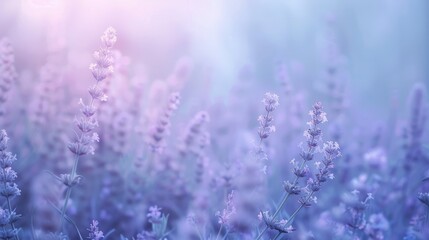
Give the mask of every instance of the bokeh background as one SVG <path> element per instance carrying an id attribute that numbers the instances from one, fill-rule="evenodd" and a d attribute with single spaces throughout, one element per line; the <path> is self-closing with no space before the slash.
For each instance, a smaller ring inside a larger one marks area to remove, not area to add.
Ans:
<path id="1" fill-rule="evenodd" d="M 429 3 L 424 0 L 391 0 L 337 1 L 333 0 L 315 1 L 290 0 L 286 1 L 194 1 L 190 0 L 166 1 L 128 1 L 79 0 L 75 1 L 53 0 L 5 0 L 0 2 L 0 33 L 13 41 L 16 48 L 18 68 L 32 71 L 42 57 L 46 55 L 50 33 L 55 30 L 63 43 L 72 53 L 67 53 L 67 61 L 76 64 L 77 71 L 86 67 L 86 62 L 80 59 L 81 55 L 89 57 L 89 53 L 96 45 L 99 33 L 107 26 L 114 26 L 122 36 L 118 44 L 122 53 L 130 58 L 134 64 L 132 71 L 143 71 L 153 79 L 164 78 L 179 57 L 190 56 L 200 71 L 192 75 L 195 81 L 210 75 L 213 84 L 212 95 L 224 98 L 237 78 L 237 70 L 248 65 L 254 77 L 255 84 L 266 85 L 275 85 L 274 66 L 283 60 L 295 67 L 301 76 L 299 83 L 307 88 L 316 89 L 322 73 L 327 34 L 335 34 L 346 65 L 349 93 L 356 104 L 362 105 L 370 111 L 377 112 L 389 104 L 393 95 L 402 99 L 415 81 L 428 81 L 429 37 Z M 83 77 L 73 81 L 87 81 Z"/>

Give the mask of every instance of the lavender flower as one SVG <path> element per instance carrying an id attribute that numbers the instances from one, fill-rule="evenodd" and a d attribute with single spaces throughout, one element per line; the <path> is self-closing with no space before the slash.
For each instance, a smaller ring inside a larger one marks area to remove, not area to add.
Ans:
<path id="1" fill-rule="evenodd" d="M 326 114 L 323 110 L 322 106 L 320 102 L 317 102 L 317 103 L 313 105 L 313 109 L 309 112 L 309 114 L 311 118 L 309 122 L 307 122 L 310 128 L 304 131 L 304 137 L 308 140 L 306 141 L 308 149 L 307 153 L 302 151 L 301 156 L 305 161 L 309 161 L 313 159 L 314 152 L 316 151 L 319 143 L 321 139 L 322 133 L 321 129 L 319 127 L 320 124 L 326 122 L 327 120 Z"/>
<path id="2" fill-rule="evenodd" d="M 85 74 L 78 71 L 86 56 L 79 51 L 65 51 L 63 38 L 69 35 L 67 26 L 61 26 L 65 16 L 61 10 L 40 22 L 48 25 L 47 32 L 23 42 L 20 34 L 12 23 L 3 34 L 11 34 L 15 42 L 0 41 L 0 108 L 9 107 L 12 112 L 0 116 L 0 121 L 12 128 L 16 144 L 8 147 L 5 133 L 0 142 L 0 238 L 45 239 L 107 239 L 111 238 L 137 240 L 196 239 L 204 240 L 249 239 L 381 239 L 401 238 L 429 239 L 429 186 L 428 105 L 425 82 L 416 85 L 410 95 L 408 108 L 404 110 L 401 88 L 393 97 L 390 108 L 383 108 L 380 101 L 370 116 L 367 109 L 350 109 L 350 114 L 345 114 L 347 81 L 355 81 L 345 68 L 347 63 L 340 45 L 348 42 L 348 34 L 336 34 L 336 29 L 319 29 L 318 33 L 332 30 L 333 38 L 328 38 L 327 58 L 317 64 L 320 71 L 306 72 L 306 61 L 290 58 L 277 69 L 276 81 L 254 83 L 265 73 L 245 67 L 229 96 L 204 96 L 224 90 L 211 88 L 217 78 L 231 75 L 229 70 L 235 66 L 215 68 L 199 63 L 195 72 L 189 58 L 180 59 L 170 73 L 165 71 L 172 62 L 162 60 L 166 55 L 148 63 L 137 59 L 142 51 L 151 55 L 157 43 L 133 52 L 132 45 L 140 41 L 125 37 L 124 45 L 132 52 L 129 59 L 113 49 L 120 41 L 111 27 L 94 40 L 98 45 L 89 55 L 87 74 L 92 82 L 76 86 Z M 191 43 L 179 33 L 179 37 L 167 42 L 167 55 L 174 55 L 175 41 L 180 45 Z M 406 137 L 401 160 L 397 131 L 403 124 Z M 262 93 L 258 104 L 252 105 L 257 88 L 276 87 L 274 92 Z M 315 103 L 305 110 L 309 100 L 324 97 L 326 104 Z M 9 12 L 4 18 L 13 21 L 14 6 L 0 9 Z M 93 44 L 78 36 L 66 40 L 83 41 L 76 47 Z M 21 46 L 26 42 L 33 43 L 16 51 L 16 62 L 11 46 Z M 309 77 L 317 80 L 313 90 L 306 89 Z M 51 8 L 51 0 L 30 0 Z M 29 207 L 24 219 L 18 219 L 23 205 Z M 350 189 L 356 189 L 348 200 L 342 195 Z M 374 101 L 389 96 L 373 92 Z M 7 151 L 16 152 L 24 161 L 15 162 L 16 157 Z M 73 94 L 87 89 L 81 100 Z M 371 195 L 366 192 L 373 192 L 378 197 L 369 205 Z M 103 229 L 115 229 L 116 234 L 112 235 Z M 43 174 L 46 168 L 51 169 L 50 175 Z M 331 114 L 328 125 L 325 111 Z M 188 215 L 194 226 L 185 222 Z M 34 45 L 41 48 L 36 51 L 29 49 Z M 323 47 L 323 39 L 315 48 Z M 72 128 L 66 126 L 73 120 Z M 142 35 L 134 32 L 131 37 Z M 176 140 L 177 146 L 170 146 Z M 16 73 L 22 71 L 18 79 Z"/>
<path id="3" fill-rule="evenodd" d="M 163 214 L 162 214 L 161 210 L 162 209 L 157 206 L 156 205 L 149 208 L 149 212 L 147 215 L 149 221 L 152 225 L 152 231 L 150 232 L 144 232 L 140 235 L 141 239 L 162 239 L 166 236 L 168 235 L 167 229 L 168 221 L 168 214 L 167 216 Z"/>
<path id="4" fill-rule="evenodd" d="M 68 147 L 75 156 L 75 161 L 70 174 L 65 174 L 57 178 L 67 187 L 64 205 L 61 210 L 61 229 L 63 225 L 65 214 L 70 196 L 72 187 L 79 183 L 81 176 L 77 175 L 77 170 L 78 162 L 80 157 L 89 153 L 94 153 L 95 147 L 95 142 L 99 141 L 98 135 L 95 131 L 98 125 L 98 122 L 95 114 L 96 112 L 96 103 L 101 101 L 106 101 L 107 97 L 103 92 L 99 84 L 102 81 L 108 77 L 113 71 L 113 58 L 111 49 L 116 41 L 116 31 L 110 27 L 104 33 L 101 38 L 102 45 L 99 50 L 94 52 L 95 63 L 90 65 L 90 69 L 96 81 L 96 82 L 93 86 L 89 88 L 89 92 L 91 99 L 87 105 L 82 99 L 78 102 L 81 106 L 81 111 L 82 115 L 76 119 L 77 132 L 73 141 L 68 144 Z"/>
<path id="5" fill-rule="evenodd" d="M 100 229 L 99 231 L 98 224 L 99 224 L 98 221 L 94 220 L 93 220 L 88 229 L 89 233 L 88 239 L 95 240 L 100 240 L 104 238 L 104 234 Z"/>
<path id="6" fill-rule="evenodd" d="M 363 201 L 360 197 L 360 193 L 357 189 L 349 193 L 342 196 L 343 203 L 346 209 L 343 215 L 340 220 L 346 229 L 352 234 L 353 234 L 359 231 L 363 232 L 366 227 L 367 222 L 366 211 L 370 202 L 374 199 L 371 193 L 367 193 Z"/>
<path id="7" fill-rule="evenodd" d="M 289 223 L 288 225 L 288 221 L 283 219 L 281 220 L 276 220 L 271 216 L 270 216 L 268 212 L 261 212 L 260 214 L 264 222 L 267 226 L 269 228 L 277 231 L 280 233 L 289 233 L 295 231 L 295 230 Z"/>
<path id="8" fill-rule="evenodd" d="M 208 140 L 207 133 L 205 129 L 205 125 L 209 122 L 210 118 L 208 112 L 202 111 L 196 114 L 192 119 L 188 126 L 184 135 L 182 141 L 180 148 L 180 153 L 185 156 L 189 152 L 194 153 L 192 154 L 199 155 L 199 149 L 201 149 L 201 143 L 204 143 L 205 140 Z"/>
<path id="9" fill-rule="evenodd" d="M 276 129 L 272 122 L 273 120 L 272 116 L 270 115 L 279 105 L 279 97 L 275 94 L 271 93 L 267 92 L 269 93 L 266 93 L 264 98 L 262 101 L 263 105 L 264 103 L 266 113 L 265 115 L 261 115 L 258 117 L 259 127 L 258 133 L 260 138 L 260 141 L 269 137 L 271 133 L 275 132 Z"/>
<path id="10" fill-rule="evenodd" d="M 180 94 L 177 92 L 171 94 L 166 108 L 159 118 L 156 124 L 151 131 L 150 136 L 150 141 L 149 143 L 151 147 L 153 152 L 158 152 L 161 150 L 162 146 L 162 142 L 168 133 L 170 125 L 170 120 L 173 113 L 178 107 L 178 106 L 180 102 Z"/>
<path id="11" fill-rule="evenodd" d="M 18 239 L 18 231 L 13 224 L 19 219 L 20 215 L 17 215 L 12 209 L 11 203 L 11 199 L 15 197 L 20 195 L 21 191 L 20 190 L 15 182 L 17 177 L 17 173 L 11 168 L 14 161 L 16 161 L 16 156 L 12 155 L 12 153 L 7 151 L 7 144 L 9 139 L 5 130 L 1 130 L 0 133 L 0 195 L 6 199 L 6 205 L 8 209 L 6 210 L 1 209 L 1 219 L 0 221 L 3 227 L 2 234 L 6 234 L 8 236 L 12 234 L 10 238 L 4 238 L 7 239 L 11 239 L 13 238 Z M 10 225 L 11 228 L 10 231 L 5 229 L 5 225 Z"/>
<path id="12" fill-rule="evenodd" d="M 284 184 L 284 188 L 287 193 L 291 195 L 297 195 L 301 192 L 301 188 L 295 184 L 290 183 L 289 181 L 285 181 Z M 302 175 L 298 175 L 296 176 L 300 176 Z"/>
<path id="13" fill-rule="evenodd" d="M 285 181 L 284 186 L 286 194 L 277 208 L 273 216 L 267 217 L 265 222 L 266 226 L 258 236 L 257 240 L 261 239 L 263 235 L 267 230 L 269 228 L 277 230 L 278 233 L 274 239 L 276 239 L 283 233 L 288 233 L 287 229 L 290 225 L 287 223 L 293 221 L 302 208 L 311 206 L 311 202 L 317 202 L 317 198 L 313 195 L 321 189 L 321 185 L 329 179 L 333 179 L 334 175 L 330 172 L 334 165 L 333 160 L 340 156 L 340 148 L 338 143 L 328 141 L 323 146 L 323 160 L 320 162 L 316 162 L 317 170 L 314 174 L 316 178 L 309 177 L 307 180 L 307 185 L 303 188 L 298 187 L 298 180 L 310 175 L 310 170 L 306 163 L 314 159 L 314 156 L 319 147 L 321 139 L 322 132 L 318 125 L 327 121 L 326 113 L 323 110 L 321 103 L 317 102 L 309 113 L 310 117 L 310 121 L 307 124 L 311 127 L 304 132 L 304 136 L 306 139 L 306 149 L 303 148 L 300 154 L 303 163 L 299 164 L 293 159 L 290 163 L 294 166 L 293 171 L 295 178 L 293 182 Z M 292 195 L 301 195 L 299 201 L 299 207 L 290 215 L 285 224 L 281 224 L 282 228 L 278 227 L 279 223 L 276 218 L 284 206 L 288 198 Z"/>
<path id="14" fill-rule="evenodd" d="M 217 210 L 216 215 L 218 218 L 218 223 L 222 226 L 228 229 L 229 229 L 232 227 L 231 222 L 232 218 L 236 213 L 236 208 L 234 202 L 234 192 L 233 190 L 230 194 L 229 193 L 225 202 L 226 206 L 225 209 L 222 210 L 222 212 L 218 211 Z"/>
<path id="15" fill-rule="evenodd" d="M 418 194 L 418 199 L 429 208 L 429 192 L 423 193 L 422 192 Z"/>
<path id="16" fill-rule="evenodd" d="M 317 202 L 317 198 L 313 195 L 321 189 L 321 185 L 329 179 L 334 179 L 333 174 L 329 172 L 334 166 L 333 160 L 341 156 L 340 149 L 338 143 L 334 142 L 328 142 L 324 144 L 323 150 L 324 154 L 324 159 L 322 160 L 322 164 L 317 164 L 317 173 L 315 174 L 316 178 L 314 179 L 310 177 L 307 181 L 307 185 L 305 189 L 306 194 L 299 199 L 300 207 L 289 217 L 289 221 L 294 219 L 294 218 L 299 212 L 303 207 L 307 207 L 311 206 L 311 202 Z"/>
<path id="17" fill-rule="evenodd" d="M 160 221 L 161 217 L 161 208 L 157 207 L 159 206 L 154 205 L 149 208 L 149 214 L 148 212 L 147 216 L 150 222 L 155 223 Z"/>

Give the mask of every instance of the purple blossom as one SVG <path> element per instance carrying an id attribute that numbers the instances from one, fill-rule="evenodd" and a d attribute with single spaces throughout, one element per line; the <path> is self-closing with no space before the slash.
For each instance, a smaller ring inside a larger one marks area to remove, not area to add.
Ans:
<path id="1" fill-rule="evenodd" d="M 218 222 L 219 224 L 224 226 L 227 228 L 231 228 L 232 226 L 232 219 L 236 213 L 236 209 L 234 201 L 234 192 L 232 191 L 233 192 L 229 193 L 225 202 L 226 205 L 222 212 L 218 211 L 216 214 L 216 215 L 218 218 Z"/>
<path id="2" fill-rule="evenodd" d="M 104 239 L 104 234 L 100 229 L 99 231 L 98 224 L 99 224 L 97 220 L 93 220 L 88 229 L 89 233 L 88 239 L 95 240 L 99 240 Z"/>
<path id="3" fill-rule="evenodd" d="M 205 111 L 201 111 L 196 114 L 195 115 L 190 122 L 187 127 L 181 141 L 181 145 L 179 147 L 182 155 L 186 155 L 189 152 L 198 155 L 201 148 L 201 146 L 205 146 L 209 141 L 209 137 L 208 133 L 205 129 L 210 120 L 209 114 Z"/>
<path id="4" fill-rule="evenodd" d="M 3 231 L 0 233 L 8 235 L 10 239 L 14 238 L 18 240 L 18 233 L 15 227 L 15 222 L 19 219 L 20 215 L 17 215 L 13 209 L 11 203 L 11 199 L 17 196 L 21 195 L 21 191 L 18 187 L 15 181 L 17 177 L 17 173 L 12 169 L 12 163 L 16 161 L 16 157 L 7 151 L 7 146 L 9 138 L 5 130 L 1 130 L 0 133 L 0 195 L 6 199 L 5 206 L 6 204 L 8 210 L 0 209 L 0 225 L 2 225 Z M 9 230 L 6 229 L 6 225 L 10 226 Z"/>
<path id="5" fill-rule="evenodd" d="M 160 152 L 163 146 L 163 142 L 165 138 L 169 133 L 170 123 L 172 115 L 178 107 L 180 103 L 180 94 L 176 92 L 171 94 L 167 105 L 165 109 L 162 114 L 158 118 L 156 123 L 153 127 L 150 133 L 149 143 L 151 147 L 153 152 Z"/>
<path id="6" fill-rule="evenodd" d="M 87 104 L 81 98 L 80 101 L 82 116 L 76 119 L 76 123 L 77 131 L 73 140 L 68 145 L 69 150 L 75 155 L 74 164 L 69 174 L 64 174 L 56 178 L 59 180 L 67 187 L 64 204 L 61 210 L 61 229 L 63 228 L 65 216 L 72 188 L 79 183 L 82 177 L 77 174 L 78 161 L 80 157 L 89 153 L 94 154 L 96 142 L 100 140 L 95 130 L 98 125 L 98 121 L 95 113 L 95 108 L 97 101 L 100 102 L 107 100 L 107 96 L 104 94 L 99 85 L 100 82 L 109 76 L 113 69 L 112 62 L 113 64 L 111 48 L 116 41 L 116 31 L 112 28 L 108 28 L 101 37 L 102 45 L 99 50 L 94 53 L 94 57 L 97 62 L 90 65 L 90 69 L 92 72 L 96 82 L 89 90 L 91 98 Z"/>
<path id="7" fill-rule="evenodd" d="M 155 205 L 149 208 L 149 212 L 148 212 L 147 216 L 150 222 L 151 222 L 155 223 L 160 221 L 162 215 L 161 210 L 162 209 Z"/>
<path id="8" fill-rule="evenodd" d="M 269 137 L 271 133 L 275 132 L 276 129 L 272 122 L 273 122 L 272 112 L 279 106 L 279 97 L 275 94 L 271 93 L 267 92 L 269 93 L 266 93 L 262 102 L 264 104 L 265 108 L 266 114 L 258 116 L 259 128 L 258 133 L 261 141 Z"/>

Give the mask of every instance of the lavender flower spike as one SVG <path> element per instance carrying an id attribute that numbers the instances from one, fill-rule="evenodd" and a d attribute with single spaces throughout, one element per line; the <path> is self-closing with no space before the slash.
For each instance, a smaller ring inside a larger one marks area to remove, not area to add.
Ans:
<path id="1" fill-rule="evenodd" d="M 11 168 L 13 162 L 16 161 L 16 157 L 11 152 L 7 152 L 7 143 L 9 139 L 5 130 L 1 130 L 0 133 L 0 195 L 6 199 L 6 203 L 7 209 L 5 210 L 0 208 L 0 217 L 3 228 L 0 231 L 0 235 L 7 237 L 4 239 L 19 239 L 18 235 L 18 231 L 13 224 L 19 219 L 20 215 L 17 215 L 13 209 L 12 211 L 11 199 L 15 197 L 20 195 L 21 191 L 20 190 L 15 182 L 17 177 L 17 173 Z M 6 229 L 5 225 L 10 225 L 10 230 Z"/>
<path id="2" fill-rule="evenodd" d="M 266 113 L 265 115 L 261 115 L 258 117 L 259 127 L 258 133 L 260 138 L 260 141 L 269 137 L 271 133 L 275 132 L 275 127 L 272 122 L 273 120 L 272 116 L 270 115 L 279 105 L 279 98 L 277 94 L 267 92 L 264 97 L 262 101 L 265 107 Z"/>
<path id="3" fill-rule="evenodd" d="M 317 170 L 315 173 L 311 173 L 310 168 L 305 164 L 314 159 L 316 151 L 319 147 L 321 140 L 322 132 L 318 125 L 327 121 L 326 113 L 323 110 L 322 103 L 316 102 L 309 113 L 310 117 L 310 121 L 308 122 L 309 128 L 303 132 L 306 140 L 306 147 L 302 146 L 302 150 L 300 154 L 302 161 L 299 165 L 294 158 L 292 162 L 295 179 L 291 182 L 285 180 L 284 187 L 286 194 L 282 199 L 274 214 L 272 216 L 264 215 L 266 226 L 257 237 L 257 240 L 261 239 L 263 235 L 269 228 L 277 230 L 278 232 L 274 239 L 277 239 L 281 234 L 290 232 L 291 228 L 290 224 L 303 207 L 307 207 L 311 206 L 311 202 L 316 202 L 317 198 L 313 194 L 320 190 L 322 183 L 334 178 L 334 177 L 331 171 L 334 165 L 333 160 L 341 155 L 340 150 L 339 143 L 327 141 L 323 146 L 323 160 L 320 162 L 316 162 Z M 296 211 L 288 218 L 286 223 L 276 220 L 276 218 L 283 208 L 286 202 L 291 195 L 302 195 L 299 201 L 300 205 Z M 307 185 L 304 187 L 299 187 L 299 179 L 307 177 Z M 312 178 L 311 175 L 315 176 L 315 179 Z"/>
<path id="4" fill-rule="evenodd" d="M 234 201 L 234 191 L 232 191 L 230 194 L 228 194 L 226 202 L 225 200 L 226 208 L 221 211 L 223 212 L 218 211 L 217 210 L 216 215 L 218 218 L 218 223 L 228 229 L 229 228 L 231 227 L 231 220 L 234 214 L 235 216 L 236 212 L 236 209 Z"/>
<path id="5" fill-rule="evenodd" d="M 96 62 L 90 65 L 90 69 L 96 82 L 89 90 L 89 93 L 91 97 L 88 103 L 85 103 L 81 98 L 79 102 L 81 106 L 81 116 L 76 119 L 76 135 L 73 141 L 68 144 L 69 149 L 75 156 L 75 160 L 72 168 L 70 174 L 63 174 L 58 178 L 67 188 L 64 204 L 61 210 L 61 229 L 62 229 L 69 199 L 71 194 L 71 189 L 80 182 L 81 176 L 77 175 L 77 168 L 80 156 L 85 155 L 89 153 L 94 154 L 95 148 L 95 143 L 99 141 L 99 137 L 95 130 L 98 126 L 98 122 L 96 116 L 97 104 L 107 100 L 107 97 L 98 84 L 109 76 L 113 71 L 113 55 L 111 49 L 117 40 L 116 36 L 116 32 L 113 28 L 109 27 L 104 33 L 101 38 L 101 46 L 99 50 L 94 52 L 93 56 Z"/>
<path id="6" fill-rule="evenodd" d="M 159 116 L 156 124 L 151 131 L 149 138 L 149 144 L 151 147 L 153 152 L 159 152 L 162 148 L 163 141 L 168 134 L 170 126 L 170 121 L 171 117 L 176 109 L 177 109 L 180 103 L 180 94 L 177 92 L 173 92 L 170 96 L 167 106 L 163 113 Z"/>
<path id="7" fill-rule="evenodd" d="M 100 240 L 104 238 L 104 234 L 100 229 L 99 231 L 98 224 L 99 224 L 98 221 L 95 220 L 94 219 L 90 225 L 90 228 L 88 228 L 89 234 L 89 235 L 88 239 L 95 240 Z"/>
<path id="8" fill-rule="evenodd" d="M 189 152 L 193 153 L 197 153 L 196 147 L 197 148 L 198 148 L 199 140 L 201 140 L 201 138 L 205 138 L 207 133 L 205 129 L 205 127 L 210 120 L 209 114 L 205 111 L 201 111 L 196 114 L 195 115 L 192 119 L 188 125 L 185 133 L 182 139 L 181 145 L 179 147 L 180 153 L 184 156 L 188 154 Z"/>

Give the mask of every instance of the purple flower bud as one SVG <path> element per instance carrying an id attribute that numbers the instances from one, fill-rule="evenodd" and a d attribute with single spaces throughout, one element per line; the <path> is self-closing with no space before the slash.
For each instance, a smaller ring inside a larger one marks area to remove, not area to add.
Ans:
<path id="1" fill-rule="evenodd" d="M 427 192 L 425 193 L 419 193 L 418 195 L 418 199 L 424 204 L 428 207 L 429 207 L 429 193 Z"/>
<path id="2" fill-rule="evenodd" d="M 69 187 L 72 187 L 78 184 L 79 184 L 83 177 L 79 175 L 77 175 L 73 177 L 69 174 L 61 174 L 60 176 L 61 182 L 65 185 Z"/>
<path id="3" fill-rule="evenodd" d="M 285 182 L 284 183 L 284 188 L 286 192 L 292 195 L 298 195 L 301 191 L 301 190 L 298 186 L 294 185 L 288 181 L 287 181 Z"/>
<path id="4" fill-rule="evenodd" d="M 99 224 L 98 221 L 95 220 L 94 219 L 90 225 L 90 228 L 88 228 L 89 233 L 89 237 L 87 237 L 91 240 L 99 240 L 104 239 L 104 234 L 100 229 L 99 231 L 98 224 Z"/>
<path id="5" fill-rule="evenodd" d="M 264 99 L 261 101 L 264 103 L 266 111 L 269 112 L 271 112 L 275 110 L 279 105 L 279 99 L 278 95 L 277 95 L 273 93 L 268 92 L 266 93 L 265 94 Z"/>
<path id="6" fill-rule="evenodd" d="M 270 93 L 266 93 L 263 100 L 261 101 L 263 102 L 265 106 L 266 114 L 262 115 L 261 114 L 258 118 L 259 125 L 258 134 L 261 140 L 268 138 L 270 135 L 276 131 L 276 129 L 272 122 L 273 122 L 273 117 L 269 114 L 274 111 L 279 104 L 279 98 L 276 94 Z"/>
<path id="7" fill-rule="evenodd" d="M 103 45 L 107 48 L 111 48 L 115 44 L 117 40 L 116 31 L 114 28 L 110 27 L 108 28 L 107 28 L 101 38 L 101 41 Z"/>

